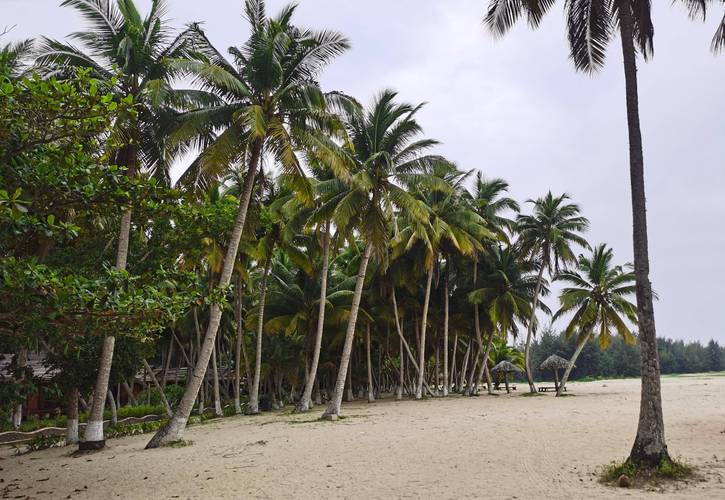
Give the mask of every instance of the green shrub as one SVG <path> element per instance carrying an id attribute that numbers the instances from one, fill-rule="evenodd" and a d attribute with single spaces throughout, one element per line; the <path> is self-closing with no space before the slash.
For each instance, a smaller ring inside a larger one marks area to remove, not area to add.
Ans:
<path id="1" fill-rule="evenodd" d="M 44 435 L 37 435 L 27 443 L 25 452 L 30 452 L 57 447 L 64 446 L 65 442 L 64 436 Z"/>

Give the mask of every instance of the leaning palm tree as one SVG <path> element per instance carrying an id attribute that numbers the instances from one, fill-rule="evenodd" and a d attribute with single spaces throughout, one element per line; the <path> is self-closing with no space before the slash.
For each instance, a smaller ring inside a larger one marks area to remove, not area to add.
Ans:
<path id="1" fill-rule="evenodd" d="M 235 57 L 236 66 L 229 63 L 208 43 L 205 48 L 208 59 L 186 64 L 199 78 L 199 83 L 225 97 L 224 105 L 206 108 L 184 119 L 188 127 L 206 138 L 210 129 L 217 131 L 217 136 L 201 156 L 202 166 L 208 161 L 227 165 L 243 162 L 247 165 L 240 197 L 240 204 L 216 288 L 223 289 L 229 286 L 262 155 L 268 152 L 296 182 L 301 191 L 306 191 L 304 178 L 295 149 L 296 139 L 309 133 L 312 121 L 326 111 L 317 80 L 322 69 L 349 46 L 343 35 L 329 31 L 318 32 L 296 27 L 291 23 L 296 6 L 288 6 L 275 18 L 267 17 L 262 0 L 247 0 L 245 10 L 252 32 L 248 41 L 240 48 L 232 47 L 229 52 Z M 146 447 L 150 448 L 181 439 L 211 356 L 222 315 L 222 306 L 214 301 L 210 307 L 208 326 L 195 368 L 174 416 L 167 425 L 159 430 Z"/>
<path id="2" fill-rule="evenodd" d="M 651 4 L 649 0 L 570 0 L 565 3 L 570 54 L 577 70 L 593 73 L 604 65 L 607 47 L 618 31 L 621 37 L 625 83 L 628 124 L 633 230 L 634 264 L 636 279 L 642 386 L 638 430 L 629 458 L 632 463 L 655 467 L 669 458 L 665 438 L 661 399 L 660 375 L 652 292 L 649 276 L 649 259 L 643 153 L 639 114 L 637 72 L 637 57 L 638 51 L 645 60 L 652 55 L 654 29 L 651 17 Z M 530 26 L 537 27 L 544 15 L 554 4 L 555 0 L 491 0 L 485 22 L 493 33 L 499 36 L 504 35 L 523 14 Z M 706 0 L 682 0 L 692 8 L 703 10 L 706 6 Z"/>
<path id="3" fill-rule="evenodd" d="M 583 348 L 594 334 L 598 334 L 599 346 L 605 350 L 611 342 L 613 328 L 629 344 L 635 344 L 635 339 L 627 325 L 627 321 L 637 324 L 637 307 L 625 298 L 635 292 L 635 273 L 620 266 L 612 266 L 613 251 L 603 243 L 594 249 L 591 257 L 580 256 L 577 265 L 578 271 L 571 270 L 562 272 L 555 276 L 557 280 L 564 281 L 572 286 L 563 289 L 560 295 L 561 308 L 554 314 L 554 320 L 567 313 L 575 312 L 564 332 L 568 339 L 576 330 L 578 333 L 577 346 L 559 385 L 557 396 L 561 395 L 575 362 Z"/>
<path id="4" fill-rule="evenodd" d="M 418 139 L 422 129 L 416 120 L 416 114 L 422 107 L 395 103 L 396 93 L 387 89 L 378 95 L 370 108 L 365 111 L 357 106 L 349 106 L 343 109 L 343 119 L 350 143 L 344 147 L 350 174 L 347 180 L 349 188 L 329 203 L 336 203 L 332 219 L 343 235 L 352 235 L 353 230 L 359 232 L 365 244 L 357 273 L 355 288 L 334 393 L 322 417 L 333 419 L 339 416 L 367 268 L 370 258 L 374 254 L 383 261 L 390 233 L 390 223 L 395 208 L 404 213 L 421 221 L 427 220 L 428 210 L 400 185 L 421 174 L 424 168 L 440 158 L 424 155 L 425 151 L 437 142 L 430 139 Z"/>
<path id="5" fill-rule="evenodd" d="M 165 134 L 172 122 L 176 110 L 197 102 L 203 102 L 208 98 L 192 90 L 176 90 L 171 85 L 177 74 L 169 65 L 169 60 L 190 58 L 192 41 L 195 37 L 196 27 L 191 27 L 175 37 L 165 16 L 166 6 L 164 0 L 153 0 L 148 14 L 143 18 L 132 0 L 120 0 L 116 3 L 106 0 L 65 0 L 61 5 L 74 8 L 90 26 L 87 30 L 70 34 L 71 38 L 80 42 L 81 47 L 47 38 L 40 40 L 36 65 L 43 73 L 65 75 L 77 68 L 86 68 L 101 81 L 114 84 L 110 90 L 119 99 L 133 99 L 136 113 L 116 122 L 115 132 L 120 138 L 121 147 L 111 153 L 115 163 L 124 169 L 129 177 L 134 177 L 143 171 L 168 179 L 168 170 L 171 158 L 165 143 Z M 103 412 L 115 341 L 114 337 L 107 336 L 104 342 L 91 411 L 82 446 L 92 448 L 103 446 Z M 131 226 L 132 207 L 125 207 L 121 217 L 115 266 L 119 269 L 126 269 Z"/>
<path id="6" fill-rule="evenodd" d="M 519 235 L 519 243 L 526 254 L 530 255 L 538 267 L 537 288 L 533 297 L 532 316 L 529 321 L 525 346 L 525 370 L 531 393 L 537 393 L 530 364 L 531 342 L 537 324 L 535 312 L 539 299 L 539 293 L 545 271 L 558 272 L 560 268 L 575 260 L 572 245 L 579 245 L 588 249 L 588 243 L 579 234 L 588 228 L 588 220 L 581 216 L 578 205 L 566 202 L 570 199 L 566 193 L 556 197 L 549 191 L 545 197 L 527 201 L 534 205 L 533 215 L 519 215 L 517 219 Z"/>

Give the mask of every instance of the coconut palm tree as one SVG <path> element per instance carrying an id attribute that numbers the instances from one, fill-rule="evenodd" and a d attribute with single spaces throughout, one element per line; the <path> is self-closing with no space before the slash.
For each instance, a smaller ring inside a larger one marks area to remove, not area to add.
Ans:
<path id="1" fill-rule="evenodd" d="M 248 41 L 240 48 L 232 47 L 230 51 L 237 66 L 228 63 L 209 43 L 203 45 L 207 60 L 184 63 L 188 71 L 198 75 L 198 83 L 211 92 L 217 92 L 225 99 L 223 104 L 201 109 L 182 118 L 186 137 L 208 137 L 209 130 L 219 131 L 196 163 L 201 167 L 218 167 L 244 162 L 246 171 L 240 197 L 240 204 L 217 286 L 221 289 L 226 288 L 230 282 L 262 155 L 269 152 L 284 170 L 296 179 L 296 186 L 303 192 L 307 191 L 301 166 L 295 150 L 296 139 L 310 133 L 310 123 L 325 112 L 325 103 L 317 82 L 321 70 L 349 46 L 343 35 L 330 31 L 318 32 L 296 27 L 292 23 L 295 6 L 284 7 L 276 18 L 268 18 L 262 0 L 248 0 L 245 5 L 245 14 L 252 32 Z M 210 308 L 210 316 L 200 355 L 181 401 L 170 423 L 158 431 L 146 447 L 153 448 L 165 443 L 181 439 L 210 358 L 222 315 L 222 307 L 214 301 Z"/>
<path id="2" fill-rule="evenodd" d="M 665 438 L 661 399 L 660 375 L 652 292 L 649 276 L 649 260 L 644 173 L 644 162 L 639 114 L 637 74 L 637 52 L 646 60 L 652 55 L 654 28 L 651 17 L 651 2 L 644 0 L 565 1 L 570 56 L 577 70 L 592 73 L 604 66 L 607 47 L 618 31 L 622 44 L 629 143 L 631 196 L 632 200 L 634 264 L 636 279 L 642 386 L 639 423 L 636 437 L 629 458 L 632 463 L 653 467 L 658 466 L 662 460 L 669 460 Z M 537 27 L 544 15 L 555 4 L 554 0 L 491 0 L 485 22 L 493 33 L 499 36 L 504 35 L 521 16 L 525 15 L 530 26 Z M 704 0 L 682 0 L 696 12 L 707 7 Z M 719 30 L 721 40 L 725 31 Z"/>
<path id="3" fill-rule="evenodd" d="M 570 337 L 574 332 L 578 332 L 577 346 L 562 379 L 556 396 L 561 395 L 575 362 L 582 350 L 593 334 L 597 334 L 600 347 L 605 350 L 611 342 L 613 328 L 629 344 L 635 344 L 635 339 L 627 325 L 627 321 L 637 324 L 637 307 L 625 298 L 635 292 L 635 273 L 621 266 L 612 266 L 613 250 L 602 244 L 593 249 L 591 257 L 580 256 L 577 263 L 578 270 L 561 271 L 554 279 L 566 282 L 572 286 L 563 289 L 559 297 L 561 308 L 554 314 L 554 320 L 570 312 L 574 313 L 565 330 L 566 337 Z"/>
<path id="4" fill-rule="evenodd" d="M 402 251 L 410 249 L 418 242 L 423 243 L 425 250 L 422 268 L 427 269 L 427 275 L 421 324 L 421 338 L 418 363 L 420 367 L 425 367 L 425 345 L 432 278 L 440 255 L 447 256 L 446 273 L 444 280 L 444 322 L 443 326 L 444 360 L 444 395 L 448 395 L 448 339 L 450 254 L 455 253 L 470 256 L 483 249 L 483 240 L 495 236 L 485 228 L 485 221 L 469 205 L 466 200 L 469 196 L 463 185 L 472 172 L 461 172 L 451 163 L 441 161 L 433 164 L 423 172 L 427 176 L 422 180 L 416 177 L 414 185 L 407 186 L 424 205 L 429 213 L 427 220 L 421 222 L 415 218 L 408 220 L 406 225 L 395 237 L 393 242 Z M 419 370 L 416 391 L 416 399 L 422 398 L 423 388 L 424 370 Z"/>
<path id="5" fill-rule="evenodd" d="M 525 253 L 531 256 L 538 268 L 537 288 L 533 297 L 532 317 L 528 323 L 525 351 L 525 370 L 531 393 L 536 393 L 530 362 L 531 344 L 533 333 L 537 325 L 535 312 L 539 299 L 539 292 L 545 271 L 558 272 L 560 268 L 575 260 L 572 245 L 577 245 L 588 248 L 588 242 L 579 234 L 588 228 L 588 220 L 581 216 L 578 204 L 568 203 L 569 197 L 566 193 L 556 197 L 549 191 L 545 197 L 534 200 L 526 200 L 534 206 L 532 215 L 518 215 L 517 220 L 519 235 L 518 242 Z"/>
<path id="6" fill-rule="evenodd" d="M 725 4 L 722 0 L 681 0 L 689 10 L 690 17 L 694 19 L 700 18 L 705 22 L 708 6 L 710 3 L 720 3 Z M 711 43 L 711 48 L 713 52 L 718 53 L 725 47 L 725 14 L 717 27 Z"/>
<path id="7" fill-rule="evenodd" d="M 26 75 L 26 65 L 27 61 L 31 56 L 33 48 L 33 41 L 29 39 L 7 44 L 0 47 L 0 75 L 7 76 L 11 78 L 18 78 Z"/>
<path id="8" fill-rule="evenodd" d="M 340 195 L 333 213 L 333 221 L 342 234 L 352 234 L 353 230 L 357 231 L 364 242 L 364 248 L 357 274 L 354 294 L 334 393 L 322 417 L 334 419 L 339 415 L 364 283 L 368 264 L 373 253 L 380 261 L 384 259 L 390 232 L 390 224 L 394 208 L 423 222 L 429 214 L 423 205 L 399 184 L 411 182 L 416 176 L 422 177 L 423 168 L 440 159 L 423 153 L 437 142 L 433 140 L 417 138 L 423 130 L 415 119 L 421 107 L 395 103 L 396 93 L 387 89 L 378 95 L 369 109 L 364 110 L 357 106 L 348 106 L 342 109 L 342 117 L 349 139 L 349 145 L 344 148 L 350 175 L 346 180 L 349 186 L 348 190 Z"/>
<path id="9" fill-rule="evenodd" d="M 472 203 L 475 210 L 484 220 L 488 229 L 495 234 L 498 240 L 505 243 L 509 243 L 509 237 L 516 229 L 516 220 L 507 217 L 506 211 L 516 215 L 520 210 L 519 203 L 509 197 L 505 196 L 509 186 L 505 180 L 499 178 L 485 179 L 480 170 L 477 174 L 472 197 Z M 491 347 L 494 331 L 490 330 L 485 343 L 486 347 L 482 348 L 484 341 L 482 334 L 479 304 L 474 304 L 474 318 L 477 344 L 485 361 Z M 478 254 L 473 258 L 473 288 L 478 288 Z M 482 362 L 490 394 L 492 391 L 490 374 L 486 363 Z"/>
<path id="10" fill-rule="evenodd" d="M 125 170 L 129 177 L 134 177 L 142 171 L 167 179 L 171 157 L 165 142 L 165 135 L 171 125 L 176 110 L 215 98 L 190 90 L 177 90 L 171 85 L 178 73 L 169 66 L 169 61 L 175 59 L 183 60 L 191 56 L 191 46 L 197 31 L 195 25 L 173 38 L 171 28 L 166 18 L 166 5 L 164 0 L 153 0 L 149 12 L 143 18 L 132 0 L 120 0 L 116 3 L 106 0 L 66 0 L 60 5 L 74 8 L 89 25 L 87 30 L 71 34 L 71 38 L 80 42 L 81 47 L 47 38 L 40 40 L 36 66 L 46 73 L 64 75 L 78 68 L 87 68 L 103 82 L 115 82 L 110 90 L 120 99 L 133 99 L 136 114 L 130 114 L 116 124 L 116 132 L 122 145 L 113 154 L 114 162 Z M 104 343 L 89 422 L 86 427 L 84 447 L 95 448 L 103 446 L 103 412 L 115 341 L 113 337 L 107 336 Z M 132 213 L 131 207 L 125 207 L 121 218 L 117 248 L 116 269 L 126 269 Z"/>
<path id="11" fill-rule="evenodd" d="M 519 325 L 527 326 L 535 316 L 532 311 L 534 306 L 545 313 L 550 314 L 548 307 L 542 302 L 533 300 L 536 294 L 547 296 L 548 289 L 546 280 L 534 274 L 536 267 L 518 245 L 503 247 L 491 246 L 485 253 L 481 263 L 481 272 L 485 286 L 471 291 L 468 295 L 469 302 L 483 306 L 482 317 L 483 329 L 488 331 L 488 341 L 486 346 L 480 346 L 483 363 L 488 357 L 497 333 L 505 340 L 510 332 L 514 338 L 518 336 Z M 471 383 L 478 377 L 474 377 L 475 357 L 470 378 Z"/>

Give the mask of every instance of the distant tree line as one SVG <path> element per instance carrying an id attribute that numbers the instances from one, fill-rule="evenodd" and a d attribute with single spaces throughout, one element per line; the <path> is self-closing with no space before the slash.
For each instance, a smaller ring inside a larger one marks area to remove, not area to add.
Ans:
<path id="1" fill-rule="evenodd" d="M 571 378 L 578 379 L 589 377 L 638 377 L 640 373 L 640 350 L 639 343 L 629 345 L 619 337 L 614 337 L 610 346 L 605 350 L 601 350 L 596 339 L 588 342 L 577 360 Z M 725 346 L 720 346 L 716 340 L 710 340 L 705 346 L 698 341 L 690 342 L 665 338 L 657 338 L 661 370 L 662 374 L 694 373 L 725 370 Z M 547 357 L 553 354 L 569 359 L 576 348 L 576 336 L 567 339 L 563 332 L 559 333 L 551 329 L 546 329 L 535 341 L 532 346 L 532 366 L 539 381 L 551 378 L 551 373 L 541 372 L 538 368 Z"/>

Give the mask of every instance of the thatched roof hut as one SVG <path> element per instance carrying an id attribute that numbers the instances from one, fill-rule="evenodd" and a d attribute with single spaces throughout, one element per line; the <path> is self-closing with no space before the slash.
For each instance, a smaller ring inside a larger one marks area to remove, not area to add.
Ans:
<path id="1" fill-rule="evenodd" d="M 492 372 L 515 373 L 519 373 L 523 372 L 523 370 L 509 361 L 505 360 L 494 366 L 491 370 Z"/>
<path id="2" fill-rule="evenodd" d="M 565 369 L 568 367 L 569 361 L 557 355 L 551 355 L 542 362 L 539 368 L 541 370 L 551 370 L 555 371 L 561 369 Z"/>

